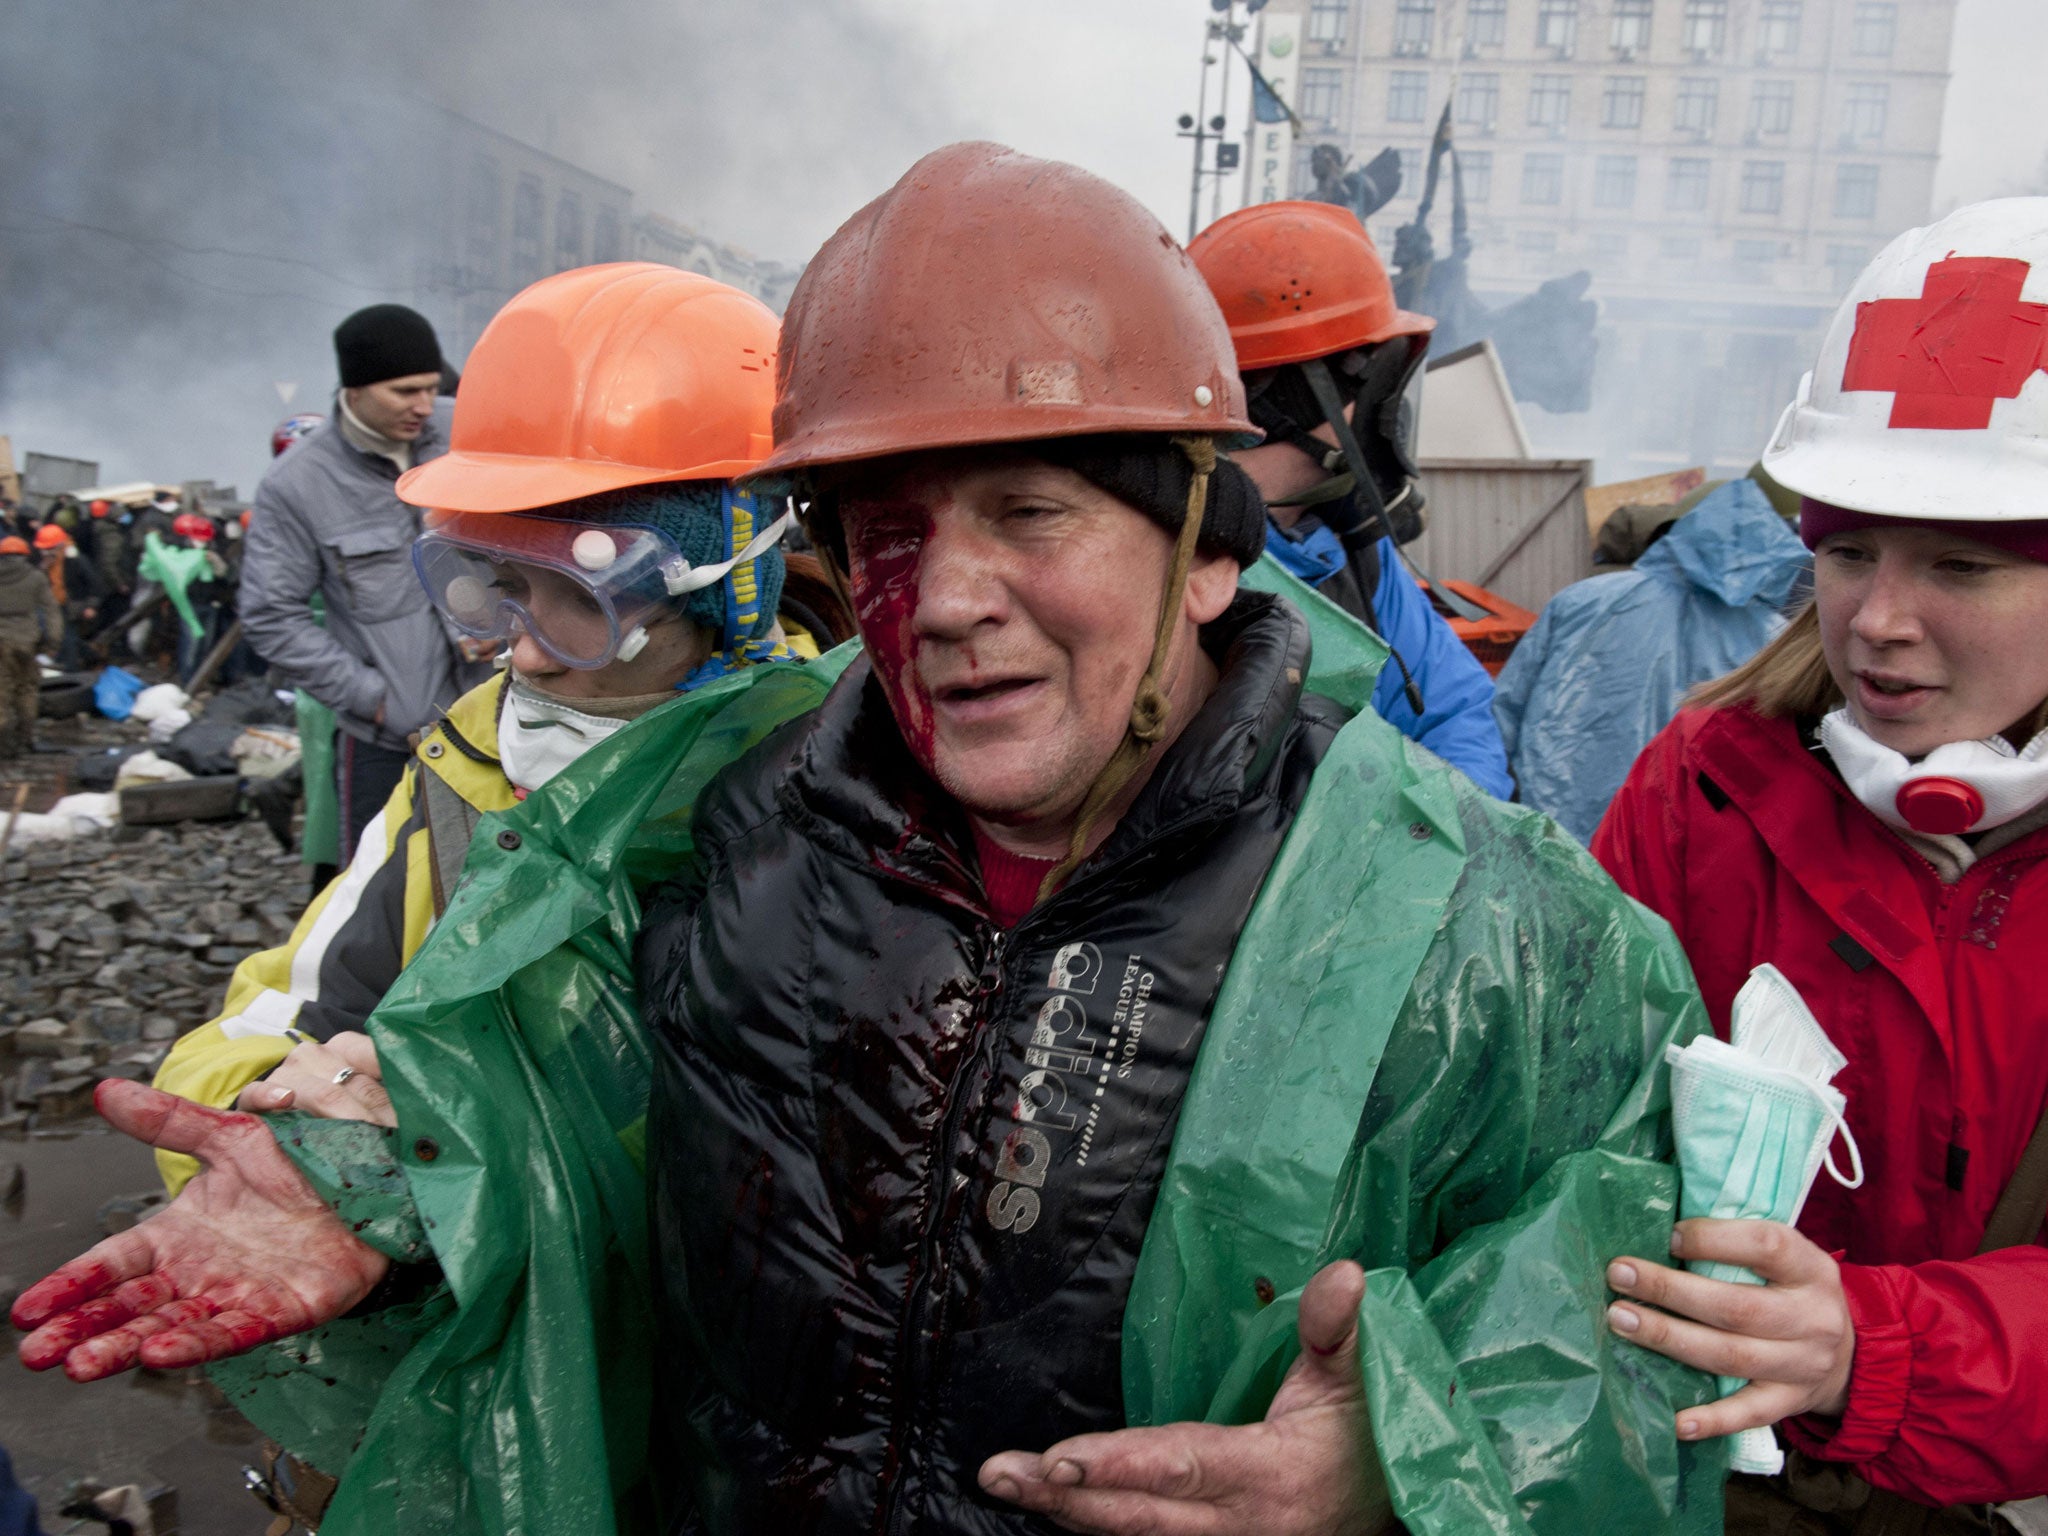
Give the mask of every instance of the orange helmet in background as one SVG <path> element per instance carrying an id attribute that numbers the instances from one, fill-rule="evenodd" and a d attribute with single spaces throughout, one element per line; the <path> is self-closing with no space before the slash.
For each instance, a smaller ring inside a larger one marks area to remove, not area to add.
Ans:
<path id="1" fill-rule="evenodd" d="M 89 508 L 90 515 L 95 518 L 104 518 L 112 513 L 112 503 L 103 499 L 96 499 L 90 503 Z"/>
<path id="2" fill-rule="evenodd" d="M 796 285 L 783 326 L 771 474 L 918 451 L 1103 434 L 1252 435 L 1227 329 L 1189 257 L 1136 198 L 1084 170 L 987 143 L 962 143 L 929 154 L 829 238 Z"/>
<path id="3" fill-rule="evenodd" d="M 1435 319 L 1399 309 L 1386 267 L 1364 227 L 1350 211 L 1322 202 L 1286 201 L 1247 206 L 1216 221 L 1194 239 L 1187 251 L 1210 287 L 1229 324 L 1241 373 L 1329 356 L 1403 336 L 1426 337 L 1435 329 Z"/>
<path id="4" fill-rule="evenodd" d="M 27 556 L 30 552 L 30 546 L 24 539 L 14 535 L 0 537 L 0 556 Z"/>
<path id="5" fill-rule="evenodd" d="M 37 549 L 46 551 L 68 547 L 72 542 L 66 531 L 60 526 L 54 523 L 46 523 L 37 529 L 34 536 L 34 544 Z"/>
<path id="6" fill-rule="evenodd" d="M 414 505 L 474 514 L 525 511 L 631 487 L 687 480 L 728 480 L 755 469 L 769 454 L 778 320 L 759 300 L 712 278 L 653 263 L 615 263 L 566 271 L 535 283 L 514 297 L 489 324 L 468 357 L 445 454 L 405 473 L 399 494 Z"/>
<path id="7" fill-rule="evenodd" d="M 173 521 L 172 531 L 176 536 L 211 544 L 217 531 L 211 518 L 197 512 L 186 512 L 178 515 Z"/>

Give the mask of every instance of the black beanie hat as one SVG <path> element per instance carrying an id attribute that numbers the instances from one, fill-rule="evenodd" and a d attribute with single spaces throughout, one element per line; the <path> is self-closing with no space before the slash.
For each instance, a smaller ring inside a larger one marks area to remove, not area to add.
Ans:
<path id="1" fill-rule="evenodd" d="M 1195 469 L 1185 453 L 1168 438 L 1130 435 L 1044 440 L 1027 445 L 1031 455 L 1071 471 L 1155 521 L 1170 534 L 1178 534 L 1184 522 Z M 1218 453 L 1197 548 L 1230 554 L 1242 569 L 1256 562 L 1265 549 L 1266 508 L 1255 486 L 1240 467 Z"/>
<path id="2" fill-rule="evenodd" d="M 404 305 L 382 304 L 364 308 L 347 317 L 336 329 L 333 336 L 342 387 L 358 388 L 396 378 L 444 371 L 444 363 L 433 327 L 422 315 Z"/>

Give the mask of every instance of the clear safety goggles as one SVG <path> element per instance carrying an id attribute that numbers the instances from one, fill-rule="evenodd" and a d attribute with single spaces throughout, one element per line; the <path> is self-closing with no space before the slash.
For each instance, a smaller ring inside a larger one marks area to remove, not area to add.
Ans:
<path id="1" fill-rule="evenodd" d="M 506 641 L 523 632 L 555 660 L 572 668 L 593 669 L 631 658 L 646 644 L 648 622 L 679 610 L 686 596 L 724 580 L 735 567 L 763 555 L 783 537 L 795 515 L 787 512 L 728 560 L 694 567 L 662 532 L 640 525 L 595 525 L 534 515 L 433 512 L 413 547 L 414 566 L 431 601 L 462 633 L 477 640 Z"/>

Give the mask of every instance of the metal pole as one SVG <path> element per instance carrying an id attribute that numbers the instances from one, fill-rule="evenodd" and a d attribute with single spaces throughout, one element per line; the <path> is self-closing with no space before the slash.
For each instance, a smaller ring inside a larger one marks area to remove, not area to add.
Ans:
<path id="1" fill-rule="evenodd" d="M 1198 92 L 1198 109 L 1195 116 L 1193 165 L 1191 171 L 1190 215 L 1188 233 L 1188 239 L 1191 243 L 1198 231 L 1199 221 L 1199 203 L 1207 129 L 1206 96 L 1207 78 L 1211 65 L 1209 50 L 1212 23 L 1205 25 L 1200 81 Z"/>
<path id="2" fill-rule="evenodd" d="M 1224 142 L 1229 132 L 1229 106 L 1231 75 L 1231 59 L 1227 48 L 1229 41 L 1228 34 L 1235 25 L 1236 0 L 1232 0 L 1231 7 L 1223 16 L 1222 22 L 1226 35 L 1226 48 L 1221 59 L 1223 73 L 1218 113 L 1224 121 L 1224 127 L 1216 136 L 1219 145 Z M 1213 173 L 1211 223 L 1221 217 L 1221 199 L 1224 174 L 1220 168 Z"/>

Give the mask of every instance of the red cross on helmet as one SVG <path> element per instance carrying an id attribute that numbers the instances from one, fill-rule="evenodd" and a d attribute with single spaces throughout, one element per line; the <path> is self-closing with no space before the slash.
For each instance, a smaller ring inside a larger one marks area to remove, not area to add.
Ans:
<path id="1" fill-rule="evenodd" d="M 2010 198 L 1975 204 L 1898 238 L 1863 271 L 1831 323 L 1818 361 L 1783 416 L 1762 461 L 1767 471 L 1794 493 L 1852 511 L 1923 521 L 2033 521 L 2048 498 L 2048 198 Z"/>

